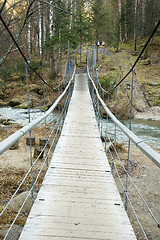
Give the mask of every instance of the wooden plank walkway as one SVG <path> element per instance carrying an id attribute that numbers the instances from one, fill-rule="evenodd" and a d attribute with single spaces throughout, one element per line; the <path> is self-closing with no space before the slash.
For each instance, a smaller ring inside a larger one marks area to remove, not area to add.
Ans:
<path id="1" fill-rule="evenodd" d="M 118 191 L 111 173 L 111 170 L 107 160 L 99 134 L 91 99 L 89 93 L 87 82 L 87 78 L 85 74 L 76 74 L 74 90 L 68 112 L 65 121 L 61 136 L 57 145 L 50 165 L 36 200 L 33 206 L 19 240 L 56 240 L 80 239 L 85 240 L 91 239 L 102 240 L 135 240 L 136 238 L 124 208 Z"/>

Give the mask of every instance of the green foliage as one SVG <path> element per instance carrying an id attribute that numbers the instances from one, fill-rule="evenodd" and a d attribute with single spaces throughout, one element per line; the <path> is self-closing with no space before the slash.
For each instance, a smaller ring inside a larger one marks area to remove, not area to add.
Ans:
<path id="1" fill-rule="evenodd" d="M 108 90 L 110 88 L 114 87 L 114 86 L 116 83 L 116 77 L 112 76 L 104 75 L 106 76 L 104 76 L 100 78 L 100 82 L 102 86 L 105 90 Z"/>
<path id="2" fill-rule="evenodd" d="M 106 19 L 106 14 L 104 6 L 104 1 L 102 0 L 94 0 L 92 4 L 92 12 L 93 26 L 96 40 L 100 40 L 101 36 L 102 37 L 104 30 L 104 26 Z"/>
<path id="3" fill-rule="evenodd" d="M 12 69 L 8 67 L 3 65 L 3 66 L 0 67 L 0 78 L 4 80 L 5 81 L 9 80 L 10 77 L 12 72 L 11 70 Z"/>
<path id="4" fill-rule="evenodd" d="M 33 61 L 32 59 L 30 63 L 33 68 L 37 71 L 38 70 L 40 65 L 39 61 L 33 59 Z"/>
<path id="5" fill-rule="evenodd" d="M 55 13 L 54 25 L 55 31 L 54 29 L 54 34 L 51 39 L 48 34 L 47 40 L 46 41 L 43 47 L 43 49 L 49 49 L 49 51 L 55 51 L 55 52 L 59 50 L 59 48 L 66 50 L 68 47 L 68 43 L 72 48 L 76 49 L 78 45 L 79 44 L 83 42 L 87 38 L 88 34 L 87 32 L 88 28 L 86 16 L 84 9 L 84 1 L 80 0 L 78 4 L 77 3 L 76 16 L 76 20 L 74 15 L 74 17 L 72 17 L 72 23 L 71 20 L 71 16 L 68 14 L 60 14 L 57 10 Z M 61 8 L 66 9 L 67 11 L 71 11 L 70 6 L 68 6 L 68 10 L 66 7 L 65 3 L 59 0 L 58 2 L 57 0 L 57 6 Z M 71 25 L 73 26 L 71 28 L 70 24 Z"/>
<path id="6" fill-rule="evenodd" d="M 17 73 L 25 73 L 26 69 L 25 68 L 25 62 L 21 59 L 17 59 Z"/>
<path id="7" fill-rule="evenodd" d="M 25 77 L 25 63 L 20 59 L 15 59 L 15 64 L 11 63 L 10 61 L 6 62 L 6 64 L 5 65 L 1 65 L 0 68 L 0 78 L 4 80 L 2 81 L 9 81 L 13 80 L 14 81 L 23 80 Z"/>
<path id="8" fill-rule="evenodd" d="M 77 38 L 78 43 L 81 44 L 89 38 L 89 34 L 88 29 L 89 20 L 86 15 L 84 1 L 82 0 L 80 0 L 79 5 L 77 7 L 77 17 L 74 28 L 73 29 Z"/>

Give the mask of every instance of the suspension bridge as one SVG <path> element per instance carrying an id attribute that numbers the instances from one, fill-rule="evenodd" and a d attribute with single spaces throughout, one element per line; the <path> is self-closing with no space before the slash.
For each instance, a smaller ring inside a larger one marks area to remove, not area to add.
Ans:
<path id="1" fill-rule="evenodd" d="M 75 85 L 68 111 L 61 134 L 46 175 L 41 188 L 32 209 L 20 238 L 21 239 L 136 239 L 133 230 L 129 221 L 112 175 L 100 137 L 94 111 L 89 93 L 86 74 L 80 74 L 75 76 Z"/>
<path id="2" fill-rule="evenodd" d="M 29 114 L 29 124 L 19 130 L 0 143 L 0 154 L 4 153 L 7 149 L 28 133 L 30 137 L 30 154 L 31 166 L 27 173 L 14 193 L 1 212 L 0 217 L 2 217 L 28 177 L 31 176 L 31 186 L 27 196 L 5 234 L 4 239 L 7 239 L 28 198 L 32 198 L 33 205 L 24 227 L 20 236 L 20 240 L 31 239 L 108 239 L 124 239 L 128 240 L 137 239 L 127 214 L 126 209 L 130 206 L 145 239 L 149 238 L 142 225 L 129 195 L 128 186 L 128 181 L 132 184 L 138 196 L 141 200 L 148 212 L 156 227 L 160 228 L 160 224 L 158 220 L 158 215 L 151 208 L 138 189 L 131 176 L 128 169 L 130 153 L 130 147 L 131 141 L 158 167 L 160 167 L 160 155 L 140 139 L 129 129 L 120 122 L 110 111 L 101 97 L 100 93 L 107 94 L 111 93 L 103 89 L 98 79 L 96 68 L 96 52 L 95 45 L 91 54 L 87 50 L 87 71 L 83 74 L 76 74 L 76 64 L 75 53 L 72 67 L 69 49 L 67 59 L 65 79 L 65 90 L 62 83 L 56 88 L 51 87 L 40 75 L 38 75 L 43 82 L 44 110 L 45 108 L 45 83 L 53 92 L 53 105 L 40 117 L 30 122 L 30 113 Z M 31 130 L 35 129 L 40 123 L 44 126 L 45 132 L 45 144 L 41 150 L 38 157 L 33 160 L 32 153 L 32 141 Z M 121 160 L 118 155 L 116 148 L 117 134 L 116 129 L 118 128 L 126 135 L 129 140 L 128 145 L 128 160 L 127 167 L 123 165 Z M 115 124 L 114 142 L 110 137 L 105 138 L 105 144 L 101 142 L 102 132 L 100 105 L 107 114 L 107 118 Z M 36 199 L 34 199 L 34 192 L 36 184 L 42 171 L 46 167 L 47 171 L 45 177 Z M 125 205 L 122 201 L 113 177 L 113 171 L 115 171 L 121 183 L 125 198 Z M 37 176 L 33 174 L 35 167 L 43 152 L 45 156 Z M 114 150 L 114 154 L 109 150 L 112 160 L 112 166 L 110 167 L 106 154 L 106 150 L 108 142 Z M 122 168 L 126 176 L 126 182 L 122 181 L 116 162 L 116 158 L 122 164 Z M 29 101 L 28 67 L 31 67 L 24 55 L 26 63 L 26 72 L 28 103 L 28 112 L 30 112 Z M 52 120 L 49 124 L 47 120 L 53 113 L 54 109 L 58 109 L 59 113 L 56 124 Z M 132 73 L 132 93 L 133 95 L 134 72 L 135 63 L 126 76 Z M 54 91 L 59 91 L 58 99 L 54 99 Z M 117 88 L 124 78 L 112 89 L 117 91 Z M 132 117 L 132 96 L 131 98 L 131 119 Z M 57 145 L 56 140 L 57 135 L 60 135 Z M 48 157 L 53 154 L 51 161 Z"/>
<path id="3" fill-rule="evenodd" d="M 27 220 L 20 237 L 21 240 L 26 239 L 136 239 L 136 237 L 117 188 L 112 173 L 113 169 L 109 165 L 101 138 L 100 124 L 97 120 L 97 115 L 99 111 L 99 105 L 102 104 L 108 115 L 123 132 L 158 166 L 160 165 L 159 154 L 144 143 L 127 128 L 116 119 L 106 106 L 100 96 L 96 87 L 98 83 L 94 82 L 90 74 L 94 75 L 93 69 L 95 66 L 94 59 L 92 68 L 88 66 L 88 74 L 76 74 L 76 67 L 72 72 L 68 63 L 68 73 L 70 77 L 65 89 L 49 110 L 45 112 L 43 116 L 33 121 L 26 126 L 19 130 L 1 143 L 0 144 L 1 153 L 33 128 L 40 122 L 43 122 L 53 111 L 61 100 L 64 99 L 64 108 L 59 120 L 60 132 L 61 132 L 59 140 L 55 148 L 50 164 L 48 165 L 48 156 L 50 150 L 46 150 L 46 156 L 41 169 L 47 164 L 47 172 L 37 197 L 35 200 Z M 33 196 L 34 187 L 39 176 L 39 173 L 30 190 L 28 195 L 19 211 L 21 212 L 28 197 Z M 40 156 L 32 163 L 27 175 L 32 172 L 36 163 Z M 158 225 L 158 221 L 142 197 L 150 213 Z M 8 204 L 8 206 L 22 185 L 25 179 L 24 179 L 12 197 Z M 132 205 L 127 192 L 124 188 L 128 203 Z M 16 220 L 13 222 L 4 239 L 6 239 Z M 44 148 L 46 148 L 51 136 L 49 136 Z M 55 144 L 55 137 L 52 142 L 51 147 Z M 90 82 L 90 90 L 88 83 L 88 78 Z M 117 165 L 113 162 L 114 167 L 115 169 Z M 141 230 L 144 231 L 141 224 L 140 223 Z M 130 177 L 126 170 L 127 177 Z M 145 233 L 144 236 L 148 239 Z"/>

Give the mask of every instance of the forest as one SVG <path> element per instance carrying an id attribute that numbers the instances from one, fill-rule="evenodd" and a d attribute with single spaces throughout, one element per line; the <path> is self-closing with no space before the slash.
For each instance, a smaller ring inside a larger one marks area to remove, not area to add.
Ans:
<path id="1" fill-rule="evenodd" d="M 88 43 L 93 45 L 96 40 L 103 41 L 108 45 L 113 47 L 118 50 L 122 43 L 126 44 L 132 41 L 132 50 L 136 52 L 139 39 L 148 37 L 153 30 L 160 17 L 160 0 L 71 0 L 13 0 L 5 1 L 0 0 L 0 14 L 3 19 L 27 58 L 36 67 L 38 67 L 36 62 L 37 58 L 40 65 L 47 60 L 51 67 L 50 73 L 50 77 L 53 78 L 62 71 L 62 54 L 66 52 L 68 46 L 75 49 L 80 45 L 84 46 Z M 12 75 L 12 71 L 15 72 L 23 68 L 18 51 L 2 22 L 0 20 L 0 77 L 4 79 Z M 12 59 L 14 63 L 14 68 L 9 65 Z M 160 29 L 157 33 L 160 34 Z"/>

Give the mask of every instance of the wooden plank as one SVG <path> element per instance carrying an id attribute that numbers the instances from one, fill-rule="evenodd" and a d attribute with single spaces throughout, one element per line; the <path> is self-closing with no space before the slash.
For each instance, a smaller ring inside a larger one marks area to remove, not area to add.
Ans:
<path id="1" fill-rule="evenodd" d="M 127 215 L 112 175 L 111 171 L 99 134 L 91 99 L 89 93 L 86 74 L 76 75 L 74 90 L 69 108 L 62 131 L 61 137 L 58 142 L 49 167 L 44 180 L 21 235 L 20 240 L 30 239 L 39 240 L 57 239 L 66 240 L 70 239 L 115 240 L 135 240 L 136 238 L 133 230 Z"/>

